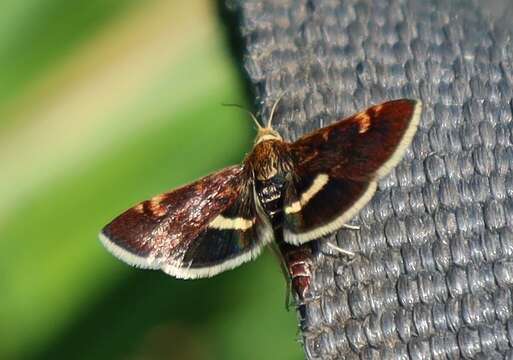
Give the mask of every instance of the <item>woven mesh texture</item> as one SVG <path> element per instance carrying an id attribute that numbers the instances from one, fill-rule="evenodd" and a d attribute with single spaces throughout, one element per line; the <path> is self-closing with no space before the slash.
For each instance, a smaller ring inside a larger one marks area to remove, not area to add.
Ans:
<path id="1" fill-rule="evenodd" d="M 257 100 L 257 106 L 264 119 L 280 91 L 289 89 L 279 106 L 274 125 L 286 139 L 293 140 L 305 133 L 375 104 L 401 97 L 422 99 L 424 108 L 420 127 L 404 159 L 379 185 L 379 191 L 351 223 L 360 225 L 361 231 L 345 230 L 316 243 L 314 281 L 309 299 L 299 310 L 305 352 L 308 359 L 378 359 L 513 358 L 513 122 L 512 118 L 513 74 L 513 53 L 511 17 L 500 17 L 509 1 L 489 1 L 480 6 L 468 1 L 345 0 L 341 1 L 236 1 L 229 6 L 238 17 L 238 30 L 243 43 L 243 64 Z M 326 246 L 326 241 L 337 241 L 339 246 L 359 254 L 351 263 Z"/>

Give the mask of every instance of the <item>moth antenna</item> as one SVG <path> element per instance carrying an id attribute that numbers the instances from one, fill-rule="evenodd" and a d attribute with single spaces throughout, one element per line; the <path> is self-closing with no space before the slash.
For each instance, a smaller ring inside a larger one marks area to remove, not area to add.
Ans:
<path id="1" fill-rule="evenodd" d="M 282 91 L 280 95 L 278 97 L 271 110 L 270 116 L 268 121 L 267 128 L 271 128 L 271 124 L 274 114 L 275 111 L 280 101 L 287 92 L 289 90 L 287 89 L 283 91 Z"/>
<path id="2" fill-rule="evenodd" d="M 257 126 L 258 129 L 262 129 L 262 125 L 259 122 L 256 116 L 250 111 L 242 106 L 238 104 L 230 103 L 223 103 L 220 105 L 225 106 L 232 107 L 236 107 L 245 111 L 249 114 Z"/>

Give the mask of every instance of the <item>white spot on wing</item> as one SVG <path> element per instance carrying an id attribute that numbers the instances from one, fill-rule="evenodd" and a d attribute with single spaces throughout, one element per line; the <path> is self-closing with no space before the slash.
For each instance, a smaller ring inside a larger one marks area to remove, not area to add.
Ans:
<path id="1" fill-rule="evenodd" d="M 370 182 L 368 187 L 363 195 L 357 200 L 353 206 L 343 213 L 340 216 L 329 223 L 306 232 L 298 233 L 291 232 L 290 230 L 284 229 L 284 240 L 288 243 L 296 245 L 299 245 L 328 234 L 342 227 L 350 220 L 368 203 L 375 192 L 377 187 L 377 182 Z"/>
<path id="2" fill-rule="evenodd" d="M 296 213 L 300 211 L 302 207 L 301 206 L 300 201 L 295 201 L 290 205 L 286 207 L 285 208 L 285 213 L 287 214 Z"/>
<path id="3" fill-rule="evenodd" d="M 254 223 L 254 220 L 245 219 L 241 217 L 235 218 L 227 218 L 219 214 L 207 227 L 218 229 L 225 230 L 223 229 L 230 230 L 240 230 L 244 231 L 252 227 Z"/>
<path id="4" fill-rule="evenodd" d="M 289 205 L 285 207 L 285 213 L 287 214 L 296 213 L 300 211 L 302 207 L 308 203 L 329 181 L 329 176 L 325 174 L 318 174 L 312 183 L 312 184 L 301 196 L 299 201 L 296 201 Z"/>
<path id="5" fill-rule="evenodd" d="M 149 206 L 149 208 L 153 215 L 157 217 L 163 217 L 167 212 L 166 207 L 161 204 L 163 200 L 164 200 L 166 196 L 164 194 L 160 194 L 150 199 Z"/>
<path id="6" fill-rule="evenodd" d="M 367 132 L 371 125 L 371 119 L 369 115 L 368 114 L 368 109 L 367 111 L 360 113 L 356 115 L 355 119 L 358 123 L 359 129 L 359 133 L 363 133 Z"/>

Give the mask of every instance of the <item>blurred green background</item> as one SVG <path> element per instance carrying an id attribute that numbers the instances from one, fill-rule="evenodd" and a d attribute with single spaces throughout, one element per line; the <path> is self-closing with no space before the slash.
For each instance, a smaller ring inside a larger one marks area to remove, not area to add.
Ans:
<path id="1" fill-rule="evenodd" d="M 133 269 L 111 256 L 97 241 L 97 232 L 116 215 L 138 201 L 190 181 L 222 167 L 239 162 L 251 146 L 254 131 L 252 123 L 240 110 L 219 106 L 224 102 L 246 103 L 243 83 L 230 53 L 216 4 L 210 1 L 116 0 L 1 0 L 0 9 L 0 359 L 301 359 L 295 313 L 284 311 L 284 282 L 276 260 L 268 252 L 252 263 L 210 279 L 191 281 L 176 280 L 160 272 Z"/>

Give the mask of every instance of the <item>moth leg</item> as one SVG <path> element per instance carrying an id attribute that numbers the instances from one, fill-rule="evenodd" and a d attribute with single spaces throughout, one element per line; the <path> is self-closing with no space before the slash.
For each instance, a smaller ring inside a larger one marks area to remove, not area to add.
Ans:
<path id="1" fill-rule="evenodd" d="M 355 253 L 344 249 L 334 244 L 329 241 L 326 242 L 327 246 L 343 255 L 350 256 L 348 257 L 353 258 L 357 255 Z"/>
<path id="2" fill-rule="evenodd" d="M 342 225 L 343 228 L 345 228 L 353 230 L 360 230 L 360 226 L 347 224 Z"/>

